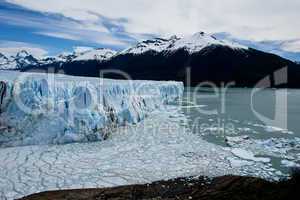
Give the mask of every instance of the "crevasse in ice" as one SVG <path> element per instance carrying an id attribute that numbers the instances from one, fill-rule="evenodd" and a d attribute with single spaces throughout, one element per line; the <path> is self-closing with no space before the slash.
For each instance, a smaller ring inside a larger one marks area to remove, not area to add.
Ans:
<path id="1" fill-rule="evenodd" d="M 0 146 L 4 147 L 9 146 L 31 145 L 38 144 L 60 144 L 64 143 L 96 141 L 102 140 L 109 136 L 114 127 L 122 125 L 137 123 L 146 117 L 152 111 L 158 109 L 165 109 L 164 105 L 175 101 L 181 97 L 183 93 L 183 84 L 178 82 L 150 81 L 131 81 L 81 77 L 75 77 L 63 75 L 32 73 L 8 72 L 1 72 L 0 77 L 0 101 L 1 105 L 0 116 Z"/>

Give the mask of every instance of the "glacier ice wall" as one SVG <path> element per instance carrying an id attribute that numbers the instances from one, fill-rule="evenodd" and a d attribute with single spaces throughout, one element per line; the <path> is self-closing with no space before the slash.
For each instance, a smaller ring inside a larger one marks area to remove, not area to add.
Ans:
<path id="1" fill-rule="evenodd" d="M 183 84 L 178 82 L 150 81 L 131 81 L 81 77 L 75 77 L 63 75 L 32 73 L 8 72 L 0 72 L 0 147 L 29 145 L 40 144 L 59 144 L 75 142 L 99 141 L 105 139 L 115 127 L 124 125 L 137 123 L 145 118 L 151 112 L 157 109 L 165 109 L 164 105 L 174 102 L 182 96 L 183 92 Z"/>

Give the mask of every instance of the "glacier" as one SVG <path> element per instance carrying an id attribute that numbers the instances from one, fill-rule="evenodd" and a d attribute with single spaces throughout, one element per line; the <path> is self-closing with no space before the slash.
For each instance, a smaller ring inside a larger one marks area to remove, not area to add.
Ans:
<path id="1" fill-rule="evenodd" d="M 25 73 L 9 71 L 2 71 L 0 74 L 0 95 L 1 99 L 0 112 L 0 147 L 8 147 L 41 144 L 60 144 L 76 142 L 81 142 L 100 141 L 106 139 L 115 127 L 131 124 L 136 124 L 142 120 L 155 110 L 162 110 L 166 108 L 164 105 L 175 102 L 181 98 L 184 88 L 183 83 L 170 81 L 169 82 L 159 81 L 139 81 L 115 80 L 95 78 L 75 77 L 64 75 L 60 75 L 36 73 Z"/>

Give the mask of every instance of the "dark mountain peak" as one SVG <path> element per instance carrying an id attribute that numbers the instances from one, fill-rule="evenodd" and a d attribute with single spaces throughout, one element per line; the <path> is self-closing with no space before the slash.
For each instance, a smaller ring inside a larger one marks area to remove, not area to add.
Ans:
<path id="1" fill-rule="evenodd" d="M 0 53 L 0 58 L 6 58 L 6 56 L 4 54 Z"/>
<path id="2" fill-rule="evenodd" d="M 172 35 L 169 39 L 170 40 L 175 40 L 173 41 L 178 40 L 181 38 L 176 35 Z"/>
<path id="3" fill-rule="evenodd" d="M 202 31 L 198 32 L 193 35 L 203 36 L 207 34 L 206 33 Z"/>
<path id="4" fill-rule="evenodd" d="M 3 65 L 8 63 L 8 59 L 4 54 L 0 53 L 0 68 L 2 64 Z"/>
<path id="5" fill-rule="evenodd" d="M 24 58 L 28 56 L 30 56 L 30 55 L 26 50 L 22 50 L 20 51 L 16 54 L 16 58 Z"/>

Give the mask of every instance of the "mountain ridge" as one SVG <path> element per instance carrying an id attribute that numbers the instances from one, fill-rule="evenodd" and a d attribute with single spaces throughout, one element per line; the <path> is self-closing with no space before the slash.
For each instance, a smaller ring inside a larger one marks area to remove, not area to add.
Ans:
<path id="1" fill-rule="evenodd" d="M 239 45 L 235 43 L 224 40 L 219 40 L 212 35 L 207 34 L 203 32 L 199 32 L 187 37 L 181 38 L 174 35 L 167 39 L 163 38 L 155 38 L 139 42 L 135 45 L 124 50 L 118 52 L 110 49 L 100 48 L 95 48 L 91 50 L 88 50 L 81 52 L 62 53 L 56 56 L 50 56 L 44 57 L 40 59 L 36 58 L 25 50 L 21 50 L 14 56 L 10 56 L 11 60 L 2 54 L 8 62 L 2 64 L 0 55 L 0 69 L 13 69 L 18 70 L 29 65 L 39 65 L 52 64 L 58 62 L 70 62 L 74 61 L 97 60 L 104 61 L 118 55 L 130 54 L 139 54 L 147 52 L 147 51 L 160 52 L 164 51 L 169 53 L 177 50 L 181 48 L 186 48 L 191 54 L 199 51 L 207 46 L 212 45 L 220 45 L 229 46 L 233 48 L 246 48 L 245 46 Z M 27 57 L 35 61 L 25 63 L 19 60 Z M 5 67 L 5 65 L 9 65 L 9 67 Z"/>
<path id="2" fill-rule="evenodd" d="M 195 86 L 202 82 L 209 81 L 219 86 L 231 82 L 235 82 L 235 87 L 255 87 L 256 83 L 267 76 L 271 76 L 270 87 L 285 87 L 300 88 L 300 84 L 297 80 L 300 75 L 300 65 L 276 55 L 254 49 L 232 42 L 218 39 L 212 35 L 207 34 L 203 32 L 200 32 L 188 37 L 182 38 L 174 36 L 167 39 L 157 38 L 140 42 L 134 46 L 119 52 L 107 49 L 94 49 L 82 52 L 74 52 L 70 54 L 62 54 L 56 57 L 48 58 L 48 62 L 44 59 L 33 65 L 27 65 L 20 70 L 23 71 L 31 71 L 33 70 L 44 71 L 50 68 L 54 68 L 54 72 L 62 71 L 69 75 L 99 77 L 99 70 L 121 71 L 127 73 L 132 79 L 151 80 L 172 80 L 186 82 L 187 78 L 186 71 L 191 70 L 190 78 L 191 82 L 185 85 Z M 280 86 L 275 85 L 273 73 L 284 67 L 288 67 L 289 82 Z M 116 73 L 111 73 L 104 76 L 107 78 L 124 79 L 125 78 Z"/>

